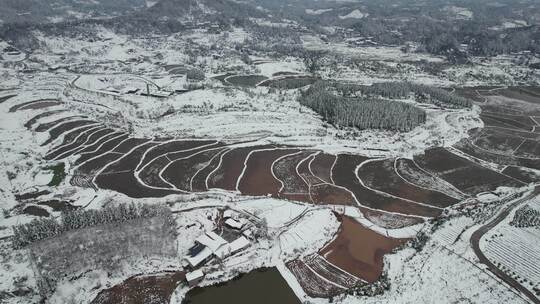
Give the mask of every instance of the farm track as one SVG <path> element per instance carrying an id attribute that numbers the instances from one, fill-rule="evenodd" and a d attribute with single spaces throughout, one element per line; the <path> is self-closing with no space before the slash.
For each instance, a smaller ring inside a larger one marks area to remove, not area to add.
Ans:
<path id="1" fill-rule="evenodd" d="M 490 271 L 509 285 L 529 298 L 533 303 L 540 304 L 540 299 L 533 293 L 522 285 L 516 280 L 494 265 L 485 255 L 480 248 L 480 240 L 486 233 L 495 227 L 508 216 L 511 211 L 519 205 L 531 199 L 540 194 L 540 186 L 536 186 L 532 193 L 516 201 L 503 209 L 496 217 L 473 233 L 470 240 L 471 245 L 480 262 L 488 267 Z"/>

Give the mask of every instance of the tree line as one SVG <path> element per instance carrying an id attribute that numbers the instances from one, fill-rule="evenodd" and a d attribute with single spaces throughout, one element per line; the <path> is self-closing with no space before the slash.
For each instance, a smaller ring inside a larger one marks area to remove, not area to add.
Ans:
<path id="1" fill-rule="evenodd" d="M 145 218 L 162 217 L 166 218 L 170 227 L 175 227 L 175 222 L 170 209 L 166 206 L 160 205 L 136 204 L 132 203 L 130 204 L 120 204 L 115 206 L 111 206 L 98 210 L 80 210 L 62 212 L 60 222 L 53 218 L 35 219 L 29 223 L 13 226 L 13 231 L 12 244 L 15 249 L 19 249 L 38 241 L 57 236 L 67 231 L 95 226 L 105 224 L 120 223 L 136 219 Z"/>
<path id="2" fill-rule="evenodd" d="M 330 92 L 336 91 L 336 87 L 327 82 L 322 81 L 318 81 L 307 90 L 300 95 L 299 100 L 301 104 L 310 108 L 322 116 L 325 121 L 338 126 L 349 127 L 355 127 L 361 129 L 380 129 L 398 131 L 410 131 L 415 127 L 426 122 L 426 115 L 425 111 L 410 104 L 397 101 L 371 98 L 365 99 L 341 96 Z"/>
<path id="3" fill-rule="evenodd" d="M 438 106 L 457 108 L 467 107 L 470 108 L 473 104 L 472 100 L 463 97 L 452 93 L 446 90 L 440 88 L 419 84 L 415 84 L 408 82 L 385 82 L 381 83 L 376 83 L 369 86 L 343 83 L 334 85 L 335 87 L 343 96 L 353 96 L 382 97 L 392 99 L 399 99 L 408 98 L 411 94 L 415 94 L 415 99 L 420 102 L 434 104 Z"/>

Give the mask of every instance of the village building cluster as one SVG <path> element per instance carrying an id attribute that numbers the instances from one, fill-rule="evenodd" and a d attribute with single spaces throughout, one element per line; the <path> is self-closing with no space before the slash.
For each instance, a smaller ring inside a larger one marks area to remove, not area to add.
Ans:
<path id="1" fill-rule="evenodd" d="M 201 268 L 214 259 L 221 261 L 227 258 L 245 250 L 250 246 L 253 233 L 251 226 L 247 224 L 246 220 L 237 217 L 234 211 L 228 209 L 223 212 L 222 223 L 223 234 L 220 235 L 214 231 L 207 231 L 196 239 L 194 244 L 189 250 L 188 255 L 183 258 L 183 266 L 191 271 L 186 274 L 186 279 L 190 287 L 198 285 L 203 280 L 205 275 Z"/>

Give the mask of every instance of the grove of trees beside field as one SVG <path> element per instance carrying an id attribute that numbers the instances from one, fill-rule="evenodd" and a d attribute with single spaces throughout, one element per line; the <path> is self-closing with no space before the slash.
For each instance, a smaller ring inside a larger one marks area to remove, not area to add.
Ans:
<path id="1" fill-rule="evenodd" d="M 382 83 L 375 83 L 369 86 L 352 84 L 340 83 L 335 84 L 335 87 L 338 92 L 344 96 L 356 96 L 379 97 L 394 99 L 406 99 L 413 93 L 417 102 L 428 103 L 443 107 L 458 108 L 471 107 L 473 103 L 472 100 L 459 96 L 440 88 L 406 82 L 384 82 Z"/>
<path id="2" fill-rule="evenodd" d="M 171 211 L 166 206 L 158 205 L 150 205 L 144 204 L 140 205 L 132 204 L 118 204 L 120 205 L 108 207 L 98 210 L 83 210 L 67 211 L 62 213 L 60 223 L 56 219 L 50 218 L 36 219 L 26 224 L 17 225 L 13 227 L 14 234 L 12 238 L 12 244 L 14 248 L 19 249 L 38 241 L 57 236 L 68 231 L 100 225 L 104 224 L 119 223 L 141 218 L 146 218 L 161 217 L 165 218 L 170 225 L 171 231 L 174 230 L 175 224 Z"/>
<path id="3" fill-rule="evenodd" d="M 436 105 L 441 107 L 458 108 L 473 106 L 471 100 L 455 95 L 443 89 L 422 85 L 403 82 L 395 82 L 377 83 L 369 86 L 320 81 L 314 83 L 311 87 L 300 95 L 299 100 L 301 104 L 310 108 L 322 116 L 324 120 L 339 126 L 354 127 L 361 129 L 380 129 L 398 131 L 409 131 L 426 121 L 426 112 L 412 104 L 399 101 L 392 99 L 406 99 L 413 95 L 417 101 Z"/>
<path id="4" fill-rule="evenodd" d="M 315 83 L 305 92 L 298 98 L 301 104 L 310 108 L 322 116 L 324 120 L 339 126 L 350 127 L 355 127 L 361 129 L 380 129 L 400 131 L 409 131 L 426 121 L 426 113 L 422 109 L 418 108 L 413 105 L 397 101 L 378 99 L 372 98 L 364 99 L 339 96 L 330 92 L 332 86 L 326 82 L 320 81 Z"/>

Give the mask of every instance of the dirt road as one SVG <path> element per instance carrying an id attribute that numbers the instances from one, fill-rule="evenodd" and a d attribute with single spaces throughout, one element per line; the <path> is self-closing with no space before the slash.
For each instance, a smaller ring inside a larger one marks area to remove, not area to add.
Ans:
<path id="1" fill-rule="evenodd" d="M 513 288 L 527 297 L 532 303 L 540 304 L 540 299 L 532 292 L 526 288 L 513 278 L 505 273 L 491 262 L 484 254 L 481 250 L 479 243 L 484 234 L 499 224 L 503 220 L 504 220 L 513 209 L 524 202 L 531 199 L 540 193 L 540 186 L 536 186 L 533 192 L 509 205 L 492 220 L 477 230 L 473 233 L 470 240 L 472 248 L 482 264 L 488 266 L 489 270 Z"/>

